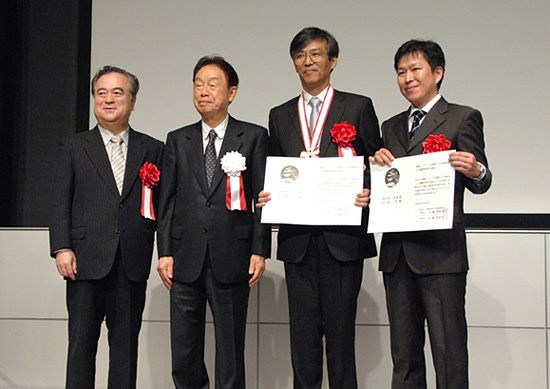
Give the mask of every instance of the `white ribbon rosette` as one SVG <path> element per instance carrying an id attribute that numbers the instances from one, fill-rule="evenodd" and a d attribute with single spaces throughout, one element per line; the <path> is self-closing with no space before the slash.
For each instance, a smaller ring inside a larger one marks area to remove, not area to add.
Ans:
<path id="1" fill-rule="evenodd" d="M 246 158 L 236 151 L 230 151 L 223 156 L 220 161 L 222 169 L 227 175 L 226 207 L 230 210 L 238 210 L 247 211 L 246 203 L 241 172 L 246 170 Z"/>

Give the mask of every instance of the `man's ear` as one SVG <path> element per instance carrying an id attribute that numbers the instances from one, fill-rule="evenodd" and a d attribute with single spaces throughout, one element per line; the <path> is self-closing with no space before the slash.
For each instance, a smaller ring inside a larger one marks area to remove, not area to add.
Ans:
<path id="1" fill-rule="evenodd" d="M 233 101 L 237 94 L 238 88 L 237 86 L 233 86 L 229 88 L 229 98 L 228 100 L 230 104 Z"/>

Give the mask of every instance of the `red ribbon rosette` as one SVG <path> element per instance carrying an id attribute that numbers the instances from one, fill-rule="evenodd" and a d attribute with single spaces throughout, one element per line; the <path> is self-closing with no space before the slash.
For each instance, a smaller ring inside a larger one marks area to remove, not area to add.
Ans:
<path id="1" fill-rule="evenodd" d="M 333 142 L 338 144 L 338 153 L 340 157 L 349 156 L 355 156 L 357 155 L 351 143 L 356 139 L 356 131 L 355 126 L 350 125 L 347 121 L 345 122 L 335 124 L 332 130 L 330 131 L 333 139 Z"/>
<path id="2" fill-rule="evenodd" d="M 439 135 L 429 135 L 428 139 L 422 143 L 423 147 L 424 147 L 423 154 L 427 154 L 430 153 L 450 150 L 451 142 L 445 139 L 445 134 Z"/>
<path id="3" fill-rule="evenodd" d="M 152 163 L 146 162 L 140 169 L 139 177 L 142 181 L 142 196 L 141 215 L 149 219 L 156 220 L 154 214 L 152 194 L 152 188 L 157 185 L 160 180 L 160 172 L 156 166 Z"/>

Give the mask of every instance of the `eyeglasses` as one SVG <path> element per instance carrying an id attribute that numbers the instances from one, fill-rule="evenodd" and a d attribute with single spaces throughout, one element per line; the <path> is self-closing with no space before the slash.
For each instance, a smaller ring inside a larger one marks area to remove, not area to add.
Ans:
<path id="1" fill-rule="evenodd" d="M 294 57 L 294 61 L 297 62 L 301 62 L 305 61 L 308 56 L 312 62 L 319 62 L 322 58 L 323 55 L 327 53 L 320 50 L 313 50 L 309 52 L 301 52 L 297 53 Z"/>

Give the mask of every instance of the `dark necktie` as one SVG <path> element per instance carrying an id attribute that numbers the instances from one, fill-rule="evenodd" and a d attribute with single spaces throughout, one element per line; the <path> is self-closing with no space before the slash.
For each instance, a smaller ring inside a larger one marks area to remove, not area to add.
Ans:
<path id="1" fill-rule="evenodd" d="M 424 111 L 420 110 L 416 110 L 413 114 L 413 121 L 412 125 L 411 130 L 409 133 L 409 140 L 411 140 L 415 135 L 420 125 L 420 122 L 422 119 L 426 114 Z"/>
<path id="2" fill-rule="evenodd" d="M 317 97 L 313 97 L 309 102 L 309 104 L 312 108 L 309 120 L 309 131 L 311 138 L 313 135 L 315 127 L 319 114 L 319 108 L 321 104 L 321 100 Z"/>
<path id="3" fill-rule="evenodd" d="M 205 152 L 204 159 L 205 157 L 205 168 L 207 183 L 209 188 L 210 188 L 215 169 L 216 162 L 217 158 L 215 146 L 215 140 L 217 136 L 215 130 L 211 129 L 208 135 L 209 139 Z"/>

